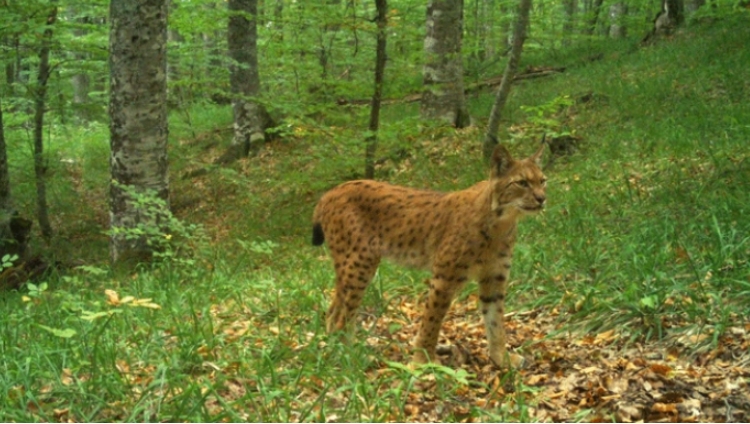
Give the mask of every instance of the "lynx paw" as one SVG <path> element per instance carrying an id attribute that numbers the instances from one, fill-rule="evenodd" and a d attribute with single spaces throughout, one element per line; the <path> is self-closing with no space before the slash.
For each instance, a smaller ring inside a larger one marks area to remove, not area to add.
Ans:
<path id="1" fill-rule="evenodd" d="M 420 350 L 415 351 L 415 352 L 412 357 L 412 361 L 410 361 L 414 364 L 425 364 L 430 362 L 433 360 L 426 353 L 425 351 L 420 349 Z"/>
<path id="2" fill-rule="evenodd" d="M 526 365 L 526 361 L 524 357 L 520 355 L 513 353 L 506 353 L 497 358 L 493 357 L 491 359 L 494 364 L 500 368 L 504 370 L 515 369 L 522 369 Z"/>

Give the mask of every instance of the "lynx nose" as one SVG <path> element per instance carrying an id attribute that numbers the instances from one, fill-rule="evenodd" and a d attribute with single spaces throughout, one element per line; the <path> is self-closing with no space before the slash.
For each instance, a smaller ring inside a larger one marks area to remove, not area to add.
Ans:
<path id="1" fill-rule="evenodd" d="M 546 195 L 543 193 L 535 193 L 534 196 L 540 205 L 544 205 L 544 204 L 546 200 Z"/>

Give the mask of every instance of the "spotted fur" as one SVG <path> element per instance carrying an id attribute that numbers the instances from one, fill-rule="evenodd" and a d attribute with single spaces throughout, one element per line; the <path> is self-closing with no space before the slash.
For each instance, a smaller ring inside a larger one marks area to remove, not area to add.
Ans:
<path id="1" fill-rule="evenodd" d="M 446 193 L 418 190 L 370 180 L 351 181 L 340 185 L 325 194 L 315 208 L 313 219 L 313 245 L 320 245 L 327 241 L 334 265 L 336 276 L 335 294 L 327 316 L 327 331 L 341 330 L 351 321 L 382 258 L 387 258 L 400 264 L 430 270 L 432 275 L 419 333 L 414 343 L 415 350 L 413 360 L 420 363 L 435 359 L 435 352 L 442 321 L 455 295 L 468 280 L 477 280 L 490 356 L 493 362 L 502 368 L 522 366 L 523 356 L 506 353 L 506 337 L 503 319 L 506 290 L 516 237 L 517 221 L 524 215 L 540 211 L 546 200 L 546 179 L 539 166 L 544 145 L 531 157 L 515 161 L 506 148 L 500 145 L 493 152 L 490 178 L 464 190 Z"/>

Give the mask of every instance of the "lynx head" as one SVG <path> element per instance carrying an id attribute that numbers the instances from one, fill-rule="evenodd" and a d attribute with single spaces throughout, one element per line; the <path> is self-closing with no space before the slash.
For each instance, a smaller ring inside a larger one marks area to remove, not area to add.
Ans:
<path id="1" fill-rule="evenodd" d="M 544 150 L 545 144 L 543 139 L 542 144 L 534 154 L 527 158 L 519 160 L 515 160 L 504 146 L 500 144 L 496 147 L 492 156 L 490 182 L 492 200 L 491 205 L 492 211 L 499 216 L 514 209 L 524 214 L 539 212 L 543 209 L 546 198 L 546 178 L 540 167 L 540 160 Z"/>

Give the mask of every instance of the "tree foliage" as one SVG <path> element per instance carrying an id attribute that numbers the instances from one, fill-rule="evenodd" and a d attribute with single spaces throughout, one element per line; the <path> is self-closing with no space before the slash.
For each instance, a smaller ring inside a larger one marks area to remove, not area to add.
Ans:
<path id="1" fill-rule="evenodd" d="M 3 98 L 5 130 L 11 184 L 29 195 L 16 197 L 20 209 L 31 210 L 38 180 L 41 188 L 59 164 L 55 151 L 57 143 L 68 143 L 71 131 L 93 131 L 107 123 L 109 92 L 108 0 L 0 0 L 0 66 L 3 70 L 0 88 Z M 266 128 L 269 135 L 283 137 L 298 129 L 329 125 L 344 126 L 352 131 L 352 137 L 333 136 L 330 142 L 342 146 L 358 145 L 368 134 L 368 113 L 360 106 L 370 101 L 378 35 L 377 10 L 375 1 L 329 1 L 318 4 L 287 0 L 259 1 L 257 17 L 257 72 L 263 76 L 259 93 L 252 97 L 274 117 L 273 128 Z M 168 106 L 178 120 L 193 129 L 196 124 L 193 109 L 203 104 L 228 106 L 234 94 L 230 80 L 230 60 L 227 32 L 231 13 L 224 2 L 213 0 L 172 0 L 169 5 L 168 72 Z M 633 41 L 652 30 L 654 18 L 666 3 L 641 0 L 589 0 L 560 2 L 539 0 L 531 11 L 525 48 L 530 52 L 544 52 L 554 58 L 563 47 L 605 42 L 612 24 L 625 25 Z M 383 75 L 382 96 L 383 102 L 414 101 L 423 90 L 426 0 L 394 0 L 389 2 L 384 33 L 388 39 L 386 52 L 388 72 Z M 515 19 L 516 0 L 467 0 L 463 1 L 462 64 L 467 91 L 487 78 L 499 76 L 509 61 L 510 25 Z M 716 0 L 705 5 L 699 0 L 685 3 L 685 25 L 742 12 L 744 7 L 733 0 Z M 614 4 L 625 4 L 629 13 L 613 23 L 605 12 Z M 49 210 L 50 223 L 36 227 L 48 234 L 60 210 Z M 362 154 L 349 157 L 352 170 L 362 169 Z M 473 117 L 480 126 L 488 118 L 486 112 Z M 34 156 L 37 151 L 35 168 L 23 160 Z M 373 152 L 375 162 L 390 152 Z M 50 26 L 50 8 L 56 13 L 55 25 Z M 43 82 L 45 86 L 43 106 L 39 101 Z M 385 137 L 402 137 L 398 134 L 381 134 Z M 46 195 L 61 196 L 53 190 Z"/>

